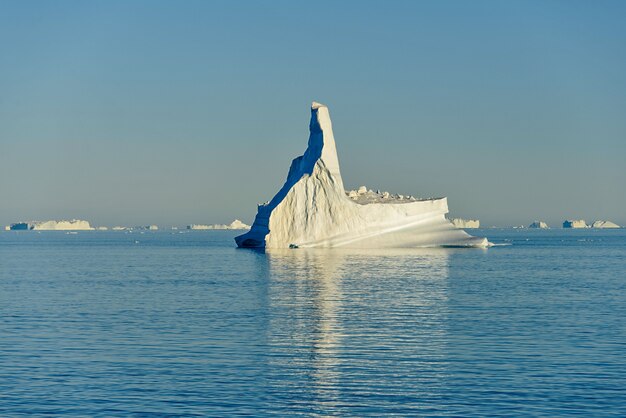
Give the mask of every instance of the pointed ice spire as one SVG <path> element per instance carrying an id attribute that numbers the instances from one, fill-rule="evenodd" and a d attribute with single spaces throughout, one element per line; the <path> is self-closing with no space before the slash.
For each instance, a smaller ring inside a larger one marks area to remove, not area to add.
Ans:
<path id="1" fill-rule="evenodd" d="M 310 135 L 306 154 L 313 155 L 322 160 L 339 186 L 343 189 L 343 184 L 340 172 L 336 147 L 328 108 L 324 104 L 313 101 L 311 107 Z"/>

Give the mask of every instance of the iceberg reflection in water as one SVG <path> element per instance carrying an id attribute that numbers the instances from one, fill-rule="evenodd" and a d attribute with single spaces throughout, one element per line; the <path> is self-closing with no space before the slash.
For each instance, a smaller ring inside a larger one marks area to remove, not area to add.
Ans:
<path id="1" fill-rule="evenodd" d="M 367 413 L 401 411 L 418 413 L 427 409 L 429 402 L 440 398 L 446 370 L 445 351 L 447 312 L 448 249 L 396 250 L 376 251 L 299 249 L 295 250 L 274 250 L 266 252 L 270 272 L 268 292 L 269 323 L 267 332 L 269 377 L 273 395 L 279 403 L 289 404 L 293 394 L 297 392 L 295 408 L 301 407 L 310 411 L 312 403 L 316 412 L 324 415 L 344 406 L 358 414 L 359 406 L 345 402 L 363 397 L 367 399 Z"/>

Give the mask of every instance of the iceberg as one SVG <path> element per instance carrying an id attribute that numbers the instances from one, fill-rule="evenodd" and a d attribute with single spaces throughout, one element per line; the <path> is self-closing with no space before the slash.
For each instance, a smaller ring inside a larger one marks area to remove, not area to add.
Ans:
<path id="1" fill-rule="evenodd" d="M 224 224 L 215 224 L 211 225 L 197 224 L 192 224 L 187 226 L 187 230 L 239 230 L 250 229 L 250 226 L 237 219 L 236 219 L 228 225 Z"/>
<path id="2" fill-rule="evenodd" d="M 549 229 L 549 227 L 547 223 L 543 221 L 535 221 L 529 225 L 528 228 L 535 229 Z"/>
<path id="3" fill-rule="evenodd" d="M 13 230 L 30 230 L 33 228 L 32 227 L 31 223 L 25 222 L 17 222 L 19 223 L 14 223 L 9 226 L 6 228 L 4 229 Z"/>
<path id="4" fill-rule="evenodd" d="M 452 218 L 450 220 L 455 227 L 462 229 L 473 229 L 480 228 L 480 222 L 479 220 L 475 220 L 469 219 L 468 220 L 459 218 Z"/>
<path id="5" fill-rule="evenodd" d="M 569 228 L 567 229 L 574 228 L 588 228 L 588 226 L 585 221 L 586 220 L 567 220 L 563 222 L 563 228 Z"/>
<path id="6" fill-rule="evenodd" d="M 258 211 L 250 231 L 235 238 L 238 247 L 257 248 L 307 248 L 311 247 L 334 248 L 403 248 L 441 246 L 466 247 L 487 247 L 491 245 L 486 238 L 474 237 L 455 227 L 444 217 L 448 212 L 447 198 L 413 199 L 382 193 L 379 198 L 369 193 L 365 187 L 346 193 L 344 187 L 328 107 L 314 101 L 311 106 L 310 133 L 306 152 L 292 161 L 285 184 L 269 202 L 258 206 Z"/>
<path id="7" fill-rule="evenodd" d="M 137 230 L 142 230 L 155 231 L 159 229 L 157 225 L 151 224 L 153 225 L 143 225 L 135 226 L 128 229 Z"/>
<path id="8" fill-rule="evenodd" d="M 88 221 L 74 219 L 70 220 L 57 220 L 41 221 L 21 222 L 13 224 L 8 228 L 11 230 L 63 230 L 67 231 L 80 230 L 93 230 Z"/>
<path id="9" fill-rule="evenodd" d="M 591 228 L 599 228 L 603 229 L 612 228 L 621 228 L 620 226 L 610 221 L 601 220 L 597 220 L 592 223 Z"/>
<path id="10" fill-rule="evenodd" d="M 56 221 L 54 220 L 42 222 L 37 222 L 33 223 L 33 230 L 67 230 L 71 231 L 76 230 L 91 230 L 93 229 L 88 221 L 73 219 L 68 221 L 64 220 Z"/>

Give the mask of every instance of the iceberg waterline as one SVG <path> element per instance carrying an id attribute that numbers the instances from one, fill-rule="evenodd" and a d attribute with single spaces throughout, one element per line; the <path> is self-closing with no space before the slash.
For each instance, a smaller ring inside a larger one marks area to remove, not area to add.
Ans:
<path id="1" fill-rule="evenodd" d="M 285 183 L 271 201 L 258 207 L 258 212 L 250 231 L 235 238 L 238 247 L 265 248 L 300 248 L 315 247 L 332 248 L 336 247 L 353 248 L 401 248 L 441 246 L 486 247 L 490 245 L 487 239 L 470 236 L 464 231 L 456 228 L 444 216 L 448 213 L 447 198 L 443 198 L 398 202 L 394 200 L 360 204 L 348 197 L 344 189 L 328 107 L 314 101 L 311 107 L 310 134 L 306 151 L 303 155 L 293 160 Z"/>

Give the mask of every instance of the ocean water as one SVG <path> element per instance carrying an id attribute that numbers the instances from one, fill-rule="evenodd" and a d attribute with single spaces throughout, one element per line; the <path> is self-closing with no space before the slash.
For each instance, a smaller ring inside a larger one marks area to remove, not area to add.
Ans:
<path id="1" fill-rule="evenodd" d="M 537 416 L 626 417 L 626 230 L 557 230 L 478 230 L 495 242 L 511 244 L 487 249 L 439 249 L 400 251 L 293 250 L 264 252 L 234 249 L 233 231 L 87 232 L 0 232 L 0 416 L 298 416 Z"/>

